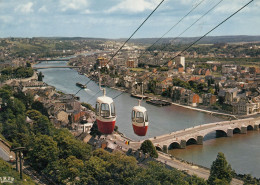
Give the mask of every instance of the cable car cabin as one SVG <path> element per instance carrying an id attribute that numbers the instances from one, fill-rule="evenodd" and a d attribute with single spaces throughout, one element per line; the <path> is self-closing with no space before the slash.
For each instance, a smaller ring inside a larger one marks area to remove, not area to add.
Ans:
<path id="1" fill-rule="evenodd" d="M 146 108 L 139 105 L 140 106 L 134 106 L 132 110 L 132 123 L 133 129 L 135 134 L 139 136 L 145 136 L 147 131 L 149 122 L 148 121 L 148 117 L 147 113 Z"/>
<path id="2" fill-rule="evenodd" d="M 115 107 L 112 98 L 105 96 L 100 96 L 102 97 L 98 97 L 96 103 L 96 117 L 98 128 L 99 131 L 104 134 L 111 134 L 113 131 L 115 126 L 116 118 Z"/>

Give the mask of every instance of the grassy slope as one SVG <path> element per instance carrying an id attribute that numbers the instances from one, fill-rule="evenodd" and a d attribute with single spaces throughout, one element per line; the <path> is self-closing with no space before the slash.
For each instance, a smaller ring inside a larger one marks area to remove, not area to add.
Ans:
<path id="1" fill-rule="evenodd" d="M 10 177 L 14 178 L 14 180 L 13 184 L 18 185 L 32 185 L 36 184 L 30 179 L 31 178 L 25 175 L 23 175 L 24 179 L 26 179 L 26 181 L 24 180 L 25 181 L 20 180 L 20 176 L 19 172 L 16 172 L 16 171 L 11 165 L 4 161 L 0 158 L 0 176 L 1 178 L 6 177 Z M 3 183 L 6 184 L 10 184 L 8 183 Z"/>

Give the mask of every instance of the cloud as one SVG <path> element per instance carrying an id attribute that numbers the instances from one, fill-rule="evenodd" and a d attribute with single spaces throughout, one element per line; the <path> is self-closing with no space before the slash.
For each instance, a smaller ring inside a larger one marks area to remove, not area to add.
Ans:
<path id="1" fill-rule="evenodd" d="M 233 13 L 239 9 L 249 1 L 241 0 L 237 0 L 235 1 L 231 1 L 227 3 L 225 3 L 215 9 L 215 12 L 220 13 Z M 249 12 L 256 8 L 259 8 L 260 4 L 260 2 L 258 1 L 256 2 L 254 2 L 250 4 L 245 8 L 244 7 L 243 12 Z"/>
<path id="2" fill-rule="evenodd" d="M 27 14 L 28 13 L 32 13 L 34 11 L 32 7 L 33 7 L 33 3 L 31 2 L 27 2 L 29 3 L 23 4 L 18 5 L 15 9 L 16 12 L 19 12 Z"/>
<path id="3" fill-rule="evenodd" d="M 40 7 L 38 11 L 41 12 L 48 12 L 47 8 L 45 7 L 47 6 L 44 6 Z"/>
<path id="4" fill-rule="evenodd" d="M 88 7 L 89 4 L 87 0 L 60 0 L 60 4 L 61 8 L 62 11 L 73 10 L 81 10 L 87 7 Z"/>
<path id="5" fill-rule="evenodd" d="M 6 15 L 2 15 L 1 17 L 0 15 L 0 20 L 5 23 L 11 23 L 9 22 L 13 21 L 13 17 Z"/>
<path id="6" fill-rule="evenodd" d="M 107 11 L 108 13 L 117 11 L 122 10 L 120 11 L 137 12 L 142 12 L 146 10 L 150 10 L 153 9 L 159 4 L 160 0 L 124 0 L 115 6 L 111 8 Z"/>

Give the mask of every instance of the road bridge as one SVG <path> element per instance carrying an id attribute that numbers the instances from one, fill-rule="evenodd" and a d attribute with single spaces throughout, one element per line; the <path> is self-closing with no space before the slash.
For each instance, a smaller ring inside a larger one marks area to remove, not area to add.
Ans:
<path id="1" fill-rule="evenodd" d="M 242 134 L 246 134 L 248 130 L 259 130 L 260 124 L 260 118 L 247 118 L 249 119 L 244 119 L 218 122 L 195 126 L 195 127 L 185 129 L 167 134 L 162 135 L 151 138 L 149 138 L 153 143 L 157 150 L 163 151 L 167 154 L 169 149 L 180 148 L 184 149 L 188 145 L 195 144 L 202 145 L 204 137 L 210 133 L 215 132 L 216 132 L 217 135 L 221 136 L 232 137 L 234 133 L 235 134 L 238 133 Z"/>
<path id="2" fill-rule="evenodd" d="M 56 68 L 80 68 L 83 66 L 45 66 L 43 67 L 34 67 L 32 68 L 36 70 L 39 69 L 43 69 Z"/>
<path id="3" fill-rule="evenodd" d="M 52 61 L 69 61 L 69 59 L 40 59 L 35 61 L 40 62 L 44 62 L 47 61 L 45 62 Z"/>

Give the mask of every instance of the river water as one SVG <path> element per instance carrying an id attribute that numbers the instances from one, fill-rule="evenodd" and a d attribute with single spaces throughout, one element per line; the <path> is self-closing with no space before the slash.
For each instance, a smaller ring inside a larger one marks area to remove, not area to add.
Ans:
<path id="1" fill-rule="evenodd" d="M 239 173 L 247 173 L 260 178 L 260 145 L 258 145 L 260 138 L 258 131 L 252 131 L 245 135 L 235 134 L 234 137 L 228 138 L 214 138 L 215 133 L 212 133 L 205 137 L 207 140 L 201 145 L 195 145 L 187 146 L 187 149 L 173 150 L 169 152 L 173 155 L 204 166 L 209 167 L 215 159 L 218 152 L 223 152 L 234 170 Z M 137 105 L 137 99 L 130 97 L 129 94 L 124 93 L 114 100 L 117 114 L 117 120 L 116 124 L 124 135 L 134 140 L 141 140 L 152 137 L 191 127 L 202 124 L 222 121 L 223 119 L 211 115 L 177 106 L 157 107 L 143 102 L 142 105 L 145 106 L 148 111 L 149 119 L 149 128 L 146 136 L 142 137 L 136 136 L 133 131 L 130 118 L 131 114 L 131 110 L 133 106 Z M 77 96 L 80 96 L 80 101 L 89 103 L 94 105 L 97 97 L 102 95 L 102 91 L 95 95 L 99 90 L 99 88 L 95 82 L 90 81 L 86 76 L 78 74 L 76 70 L 67 68 L 59 68 L 53 69 L 49 69 L 43 69 L 39 70 L 44 74 L 44 81 L 48 84 L 56 87 L 56 89 L 67 93 L 74 94 L 78 92 Z M 59 62 L 43 62 L 36 65 L 37 67 L 42 66 L 65 66 L 67 63 L 63 61 Z M 108 88 L 107 89 L 107 96 L 115 97 L 122 92 Z M 87 89 L 82 90 L 74 84 L 78 82 L 85 84 L 88 82 Z"/>

